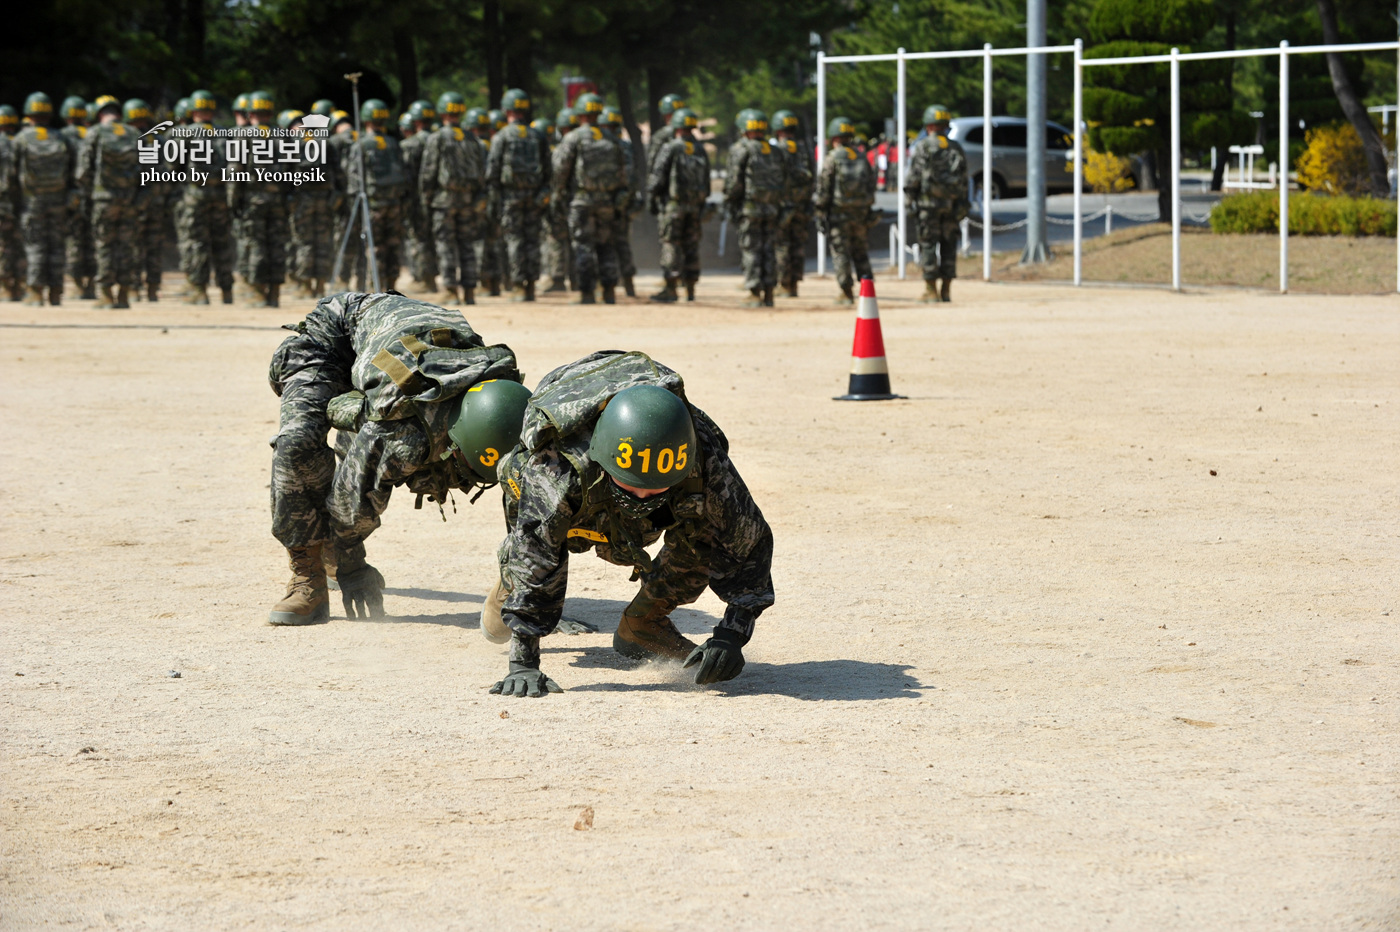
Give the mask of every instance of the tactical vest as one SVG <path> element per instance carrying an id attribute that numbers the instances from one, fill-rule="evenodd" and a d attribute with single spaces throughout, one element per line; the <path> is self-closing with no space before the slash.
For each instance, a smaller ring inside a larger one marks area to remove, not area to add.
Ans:
<path id="1" fill-rule="evenodd" d="M 832 205 L 839 208 L 869 208 L 874 202 L 874 194 L 870 166 L 862 156 L 850 147 L 840 147 L 832 152 L 830 156 L 835 165 L 835 177 L 832 192 Z"/>
<path id="2" fill-rule="evenodd" d="M 785 182 L 784 157 L 765 140 L 746 140 L 740 144 L 749 149 L 749 156 L 746 162 L 745 179 L 745 200 L 764 205 L 776 205 L 782 198 Z"/>
<path id="3" fill-rule="evenodd" d="M 812 196 L 813 170 L 806 149 L 795 140 L 780 140 L 786 163 L 786 196 L 789 202 L 795 203 L 801 206 Z"/>
<path id="4" fill-rule="evenodd" d="M 668 195 L 673 202 L 692 207 L 704 203 L 710 192 L 709 162 L 702 145 L 692 140 L 681 138 L 672 143 L 672 160 Z"/>
<path id="5" fill-rule="evenodd" d="M 919 145 L 927 151 L 926 164 L 920 183 L 920 199 L 926 202 L 942 200 L 957 200 L 967 197 L 966 161 L 962 150 L 943 136 L 929 135 Z"/>
<path id="6" fill-rule="evenodd" d="M 71 156 L 68 144 L 61 135 L 45 127 L 32 126 L 22 131 L 16 138 L 17 155 L 22 152 L 21 162 L 23 174 L 18 180 L 24 196 L 62 194 L 68 182 Z M 135 160 L 133 148 L 133 166 Z"/>
<path id="7" fill-rule="evenodd" d="M 9 218 L 13 216 L 16 190 L 15 159 L 15 151 L 13 139 L 8 134 L 0 133 L 0 217 Z"/>
<path id="8" fill-rule="evenodd" d="M 479 141 L 458 126 L 443 126 L 432 143 L 438 148 L 438 157 L 436 182 L 439 189 L 447 191 L 468 193 L 479 187 L 484 177 L 485 152 Z"/>
<path id="9" fill-rule="evenodd" d="M 93 127 L 87 136 L 86 145 L 96 148 L 92 169 L 92 193 L 95 198 L 122 196 L 134 193 L 137 186 L 139 169 L 137 142 L 138 134 L 134 128 L 125 124 L 114 122 Z"/>
<path id="10" fill-rule="evenodd" d="M 581 126 L 569 135 L 578 137 L 575 152 L 574 183 L 578 190 L 589 192 L 612 192 L 628 188 L 629 182 L 627 175 L 625 157 L 620 145 L 600 129 L 592 126 Z"/>
<path id="11" fill-rule="evenodd" d="M 384 134 L 367 132 L 359 142 L 363 156 L 366 179 L 366 192 L 372 200 L 393 200 L 403 196 L 407 188 L 408 177 L 403 164 L 397 140 Z"/>
<path id="12" fill-rule="evenodd" d="M 544 171 L 541 140 L 538 132 L 523 124 L 511 124 L 497 133 L 492 139 L 492 148 L 504 147 L 500 159 L 500 185 L 505 188 L 529 190 L 536 190 L 543 184 Z"/>

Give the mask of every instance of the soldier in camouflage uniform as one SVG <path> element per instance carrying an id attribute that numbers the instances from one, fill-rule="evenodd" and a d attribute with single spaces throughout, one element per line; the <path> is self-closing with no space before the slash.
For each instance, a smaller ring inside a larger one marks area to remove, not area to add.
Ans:
<path id="1" fill-rule="evenodd" d="M 0 105 L 0 133 L 6 136 L 13 137 L 18 134 L 20 121 L 17 111 L 11 106 L 7 104 L 5 105 Z"/>
<path id="2" fill-rule="evenodd" d="M 45 94 L 35 93 L 28 97 L 24 106 L 24 114 L 29 125 L 14 138 L 16 167 L 21 199 L 20 227 L 24 242 L 27 264 L 27 305 L 44 305 L 46 288 L 48 304 L 60 305 L 65 271 L 65 233 L 68 227 L 73 171 L 73 162 L 68 144 L 60 133 L 49 126 L 54 112 L 52 102 Z"/>
<path id="3" fill-rule="evenodd" d="M 499 242 L 501 235 L 498 219 L 491 215 L 484 199 L 481 209 L 477 211 L 473 241 L 477 278 L 490 296 L 499 296 L 501 291 L 503 271 L 499 258 Z M 482 147 L 484 172 L 495 130 L 488 111 L 482 108 L 473 108 L 466 113 L 464 125 L 475 137 Z M 487 195 L 483 176 L 482 196 Z"/>
<path id="4" fill-rule="evenodd" d="M 181 267 L 187 278 L 189 301 L 197 305 L 209 305 L 208 287 L 212 278 L 220 290 L 224 305 L 234 301 L 233 285 L 234 245 L 232 240 L 226 186 L 220 169 L 224 151 L 223 140 L 214 135 L 213 117 L 218 103 L 209 91 L 201 89 L 190 94 L 190 119 L 198 134 L 192 134 L 190 139 L 209 143 L 211 162 L 202 169 L 209 176 L 203 185 L 192 181 L 182 184 L 176 218 Z"/>
<path id="5" fill-rule="evenodd" d="M 327 143 L 326 137 L 302 128 L 302 111 L 288 110 L 279 116 L 279 125 L 291 130 L 300 130 L 301 160 L 295 169 L 313 178 L 318 168 L 324 180 L 304 182 L 291 188 L 287 202 L 287 208 L 290 243 L 288 259 L 289 277 L 298 283 L 297 297 L 319 298 L 324 294 L 332 269 L 335 245 L 333 241 L 334 218 L 332 210 L 336 195 L 337 167 L 329 156 L 323 159 L 320 152 L 313 152 L 309 144 L 319 148 Z"/>
<path id="6" fill-rule="evenodd" d="M 578 290 L 577 276 L 568 229 L 566 212 L 562 210 L 547 209 L 543 220 L 544 228 L 542 259 L 545 273 L 552 279 L 545 292 L 565 292 L 569 287 Z M 573 108 L 564 108 L 558 111 L 551 139 L 551 158 L 565 135 L 580 124 Z"/>
<path id="7" fill-rule="evenodd" d="M 352 231 L 350 240 L 346 240 L 347 231 L 358 224 L 357 208 L 349 193 L 350 175 L 358 133 L 353 127 L 353 119 L 345 110 L 334 110 L 331 121 L 331 135 L 327 144 L 327 161 L 335 166 L 336 192 L 332 207 L 335 224 L 333 239 L 338 255 L 342 244 L 346 244 L 338 279 L 341 290 L 349 290 L 352 278 L 356 280 L 358 289 L 363 290 L 367 273 L 366 246 Z"/>
<path id="8" fill-rule="evenodd" d="M 503 96 L 501 103 L 508 124 L 493 137 L 487 163 L 488 212 L 495 215 L 501 228 L 508 255 L 513 301 L 535 301 L 535 282 L 540 275 L 540 244 L 541 218 L 549 199 L 551 176 L 551 155 L 545 135 L 529 125 L 530 99 L 522 89 L 509 89 Z"/>
<path id="9" fill-rule="evenodd" d="M 709 160 L 704 148 L 694 137 L 693 132 L 698 123 L 695 113 L 686 107 L 672 113 L 671 124 L 676 136 L 657 153 L 652 165 L 647 187 L 649 203 L 660 206 L 659 226 L 661 245 L 661 264 L 665 280 L 663 290 L 651 296 L 652 301 L 670 303 L 678 300 L 677 287 L 683 280 L 688 301 L 694 301 L 696 284 L 700 275 L 699 253 L 704 205 L 710 189 Z"/>
<path id="10" fill-rule="evenodd" d="M 854 129 L 849 119 L 838 117 L 831 121 L 828 130 L 832 149 L 823 162 L 815 196 L 815 209 L 819 228 L 828 236 L 837 280 L 841 293 L 837 304 L 849 305 L 854 303 L 853 289 L 855 278 L 873 277 L 867 246 L 876 188 L 876 173 L 866 158 L 849 145 Z"/>
<path id="11" fill-rule="evenodd" d="M 249 155 L 249 162 L 238 169 L 250 173 L 250 180 L 233 182 L 228 185 L 229 212 L 236 219 L 244 241 L 241 249 L 245 282 L 257 296 L 251 303 L 266 307 L 279 307 L 280 289 L 286 274 L 286 247 L 289 236 L 287 212 L 288 182 L 259 178 Z M 249 113 L 252 131 L 249 142 L 271 136 L 271 124 L 275 119 L 275 105 L 269 93 L 256 92 L 250 96 Z"/>
<path id="12" fill-rule="evenodd" d="M 615 304 L 615 286 L 620 274 L 615 239 L 616 211 L 628 209 L 632 199 L 622 146 L 596 124 L 602 115 L 603 103 L 597 94 L 585 93 L 578 98 L 575 105 L 582 125 L 568 134 L 554 153 L 552 207 L 556 213 L 567 211 L 569 231 L 581 293 L 574 303 L 591 304 L 596 302 L 594 288 L 601 281 L 604 303 Z"/>
<path id="13" fill-rule="evenodd" d="M 368 195 L 376 264 L 381 288 L 393 289 L 399 275 L 403 253 L 404 204 L 410 193 L 403 161 L 397 139 L 385 132 L 390 115 L 387 103 L 378 99 L 371 99 L 362 105 L 360 113 L 363 135 L 356 143 L 359 153 L 349 152 L 350 195 L 354 195 L 363 189 Z"/>
<path id="14" fill-rule="evenodd" d="M 400 129 L 403 140 L 400 146 L 411 196 L 405 199 L 405 251 L 414 286 L 430 294 L 436 292 L 436 253 L 428 214 L 423 209 L 417 195 L 423 148 L 429 138 L 437 113 L 431 101 L 417 99 L 400 119 Z"/>
<path id="15" fill-rule="evenodd" d="M 23 278 L 24 252 L 19 232 L 18 219 L 20 211 L 20 187 L 16 171 L 16 153 L 14 141 L 9 132 L 0 131 L 0 286 L 11 301 L 21 301 L 23 293 Z M 12 115 L 17 123 L 18 118 L 13 109 L 7 106 L 0 106 L 0 121 Z"/>
<path id="16" fill-rule="evenodd" d="M 452 491 L 495 484 L 498 459 L 517 442 L 527 397 L 512 350 L 503 345 L 487 346 L 459 312 L 392 294 L 344 293 L 322 299 L 273 354 L 268 380 L 280 400 L 280 426 L 274 445 L 270 488 L 273 535 L 288 549 L 293 574 L 286 596 L 272 608 L 268 623 L 279 625 L 309 624 L 329 619 L 326 564 L 333 566 L 348 617 L 382 617 L 383 576 L 365 561 L 364 540 L 376 529 L 396 485 L 443 506 Z M 339 466 L 326 438 L 332 425 L 342 431 L 344 457 Z"/>
<path id="17" fill-rule="evenodd" d="M 95 258 L 91 234 L 90 207 L 83 199 L 79 188 L 74 186 L 70 202 L 69 226 L 67 232 L 66 261 L 67 272 L 82 299 L 95 299 Z M 60 106 L 60 116 L 66 124 L 60 131 L 69 146 L 73 164 L 77 165 L 82 145 L 86 135 L 88 118 L 87 103 L 79 96 L 69 96 Z"/>
<path id="18" fill-rule="evenodd" d="M 615 221 L 613 238 L 618 255 L 619 273 L 627 297 L 636 297 L 634 279 L 636 270 L 631 243 L 632 218 L 640 212 L 644 204 L 640 188 L 646 181 L 646 177 L 639 177 L 635 169 L 635 150 L 631 141 L 623 139 L 624 122 L 620 111 L 612 107 L 606 107 L 600 122 L 618 144 L 624 155 L 625 168 L 629 182 L 629 197 L 625 207 L 619 207 L 615 212 Z"/>
<path id="19" fill-rule="evenodd" d="M 662 97 L 658 103 L 658 111 L 660 115 L 660 126 L 651 133 L 646 148 L 647 174 L 649 178 L 658 154 L 676 135 L 677 131 L 672 122 L 672 116 L 676 111 L 686 107 L 686 103 L 679 95 L 672 93 Z M 649 205 L 649 209 L 655 214 L 660 212 L 661 204 Z"/>
<path id="20" fill-rule="evenodd" d="M 771 142 L 784 157 L 786 164 L 786 188 L 778 219 L 775 254 L 779 280 L 787 297 L 798 297 L 798 282 L 804 278 L 809 224 L 811 220 L 814 168 L 812 150 L 799 139 L 799 119 L 792 111 L 780 110 L 772 117 L 776 138 Z"/>
<path id="21" fill-rule="evenodd" d="M 159 300 L 159 292 L 162 279 L 168 196 L 167 184 L 162 181 L 149 181 L 137 186 L 136 201 L 138 234 L 134 249 L 136 254 L 137 296 L 140 297 L 140 285 L 144 282 L 147 300 L 154 302 Z M 123 120 L 137 131 L 138 138 L 152 127 L 154 119 L 152 110 L 144 100 L 132 97 L 123 104 Z M 162 162 L 155 166 L 155 171 L 168 171 L 172 168 Z"/>
<path id="22" fill-rule="evenodd" d="M 99 291 L 96 307 L 129 308 L 129 294 L 138 277 L 136 245 L 140 231 L 137 198 L 139 171 L 136 130 L 120 120 L 121 107 L 113 97 L 98 98 L 98 123 L 89 128 L 80 157 L 77 180 L 91 206 L 93 234 Z"/>
<path id="23" fill-rule="evenodd" d="M 443 125 L 425 144 L 419 182 L 420 204 L 430 216 L 446 304 L 473 304 L 477 277 L 476 255 L 473 244 L 478 218 L 485 208 L 486 152 L 474 134 L 459 126 L 467 111 L 462 95 L 456 92 L 445 92 L 439 97 L 437 109 Z"/>
<path id="24" fill-rule="evenodd" d="M 947 137 L 948 125 L 951 115 L 945 106 L 935 105 L 926 109 L 922 118 L 929 133 L 913 148 L 905 181 L 905 196 L 916 208 L 920 263 L 927 286 L 921 300 L 925 303 L 950 301 L 951 280 L 956 277 L 956 264 L 961 222 L 969 213 L 967 156 L 958 142 Z"/>
<path id="25" fill-rule="evenodd" d="M 633 569 L 641 589 L 623 613 L 613 641 L 614 650 L 634 660 L 666 659 L 699 665 L 697 684 L 733 679 L 743 667 L 742 647 L 751 638 L 757 617 L 773 603 L 771 530 L 731 461 L 726 436 L 706 414 L 686 401 L 680 375 L 639 352 L 602 351 L 555 370 L 541 381 L 526 412 L 519 445 L 500 462 L 508 534 L 499 551 L 501 576 L 482 610 L 482 631 L 491 641 L 511 637 L 509 673 L 491 692 L 537 696 L 559 688 L 540 671 L 539 639 L 555 629 L 562 611 L 570 555 L 593 549 L 605 561 Z M 668 616 L 676 607 L 696 601 L 708 585 L 728 606 L 706 644 L 698 647 L 675 629 Z M 665 541 L 656 559 L 645 551 L 664 536 Z"/>
<path id="26" fill-rule="evenodd" d="M 745 109 L 736 118 L 736 128 L 745 136 L 730 149 L 724 192 L 724 199 L 730 218 L 739 228 L 739 240 L 746 285 L 752 296 L 744 302 L 746 307 L 773 306 L 773 291 L 777 281 L 775 241 L 779 208 L 787 182 L 784 156 L 770 145 L 766 138 L 768 126 L 766 115 L 755 109 Z"/>

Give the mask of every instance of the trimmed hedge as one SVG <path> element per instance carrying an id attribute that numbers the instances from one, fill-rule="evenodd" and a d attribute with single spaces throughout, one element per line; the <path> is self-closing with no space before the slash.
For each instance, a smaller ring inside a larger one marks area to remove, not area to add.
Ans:
<path id="1" fill-rule="evenodd" d="M 1397 236 L 1397 202 L 1366 197 L 1322 196 L 1297 192 L 1289 198 L 1289 231 L 1296 235 Z M 1278 233 L 1278 193 L 1271 191 L 1258 191 L 1228 196 L 1220 201 L 1210 213 L 1210 226 L 1215 233 Z"/>

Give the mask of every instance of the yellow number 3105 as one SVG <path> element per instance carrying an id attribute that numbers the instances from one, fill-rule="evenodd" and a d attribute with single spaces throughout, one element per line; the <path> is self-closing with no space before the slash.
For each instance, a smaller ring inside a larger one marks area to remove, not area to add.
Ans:
<path id="1" fill-rule="evenodd" d="M 653 460 L 653 450 L 649 447 L 635 451 L 630 443 L 622 442 L 618 445 L 615 463 L 622 469 L 631 469 L 634 455 L 641 460 L 640 473 L 645 474 L 652 472 Z M 675 470 L 684 470 L 687 465 L 687 442 L 674 449 L 666 447 L 660 449 L 655 456 L 655 469 L 657 473 L 665 474 Z"/>

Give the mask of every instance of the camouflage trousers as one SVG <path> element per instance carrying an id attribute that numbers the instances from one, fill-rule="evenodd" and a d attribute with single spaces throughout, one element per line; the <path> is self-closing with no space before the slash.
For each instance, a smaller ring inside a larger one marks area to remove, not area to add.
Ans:
<path id="1" fill-rule="evenodd" d="M 660 246 L 660 262 L 663 273 L 668 280 L 698 281 L 700 274 L 700 249 L 703 205 L 685 206 L 673 202 L 667 204 L 659 218 Z"/>
<path id="2" fill-rule="evenodd" d="M 509 263 L 509 278 L 519 287 L 539 280 L 541 265 L 541 250 L 540 245 L 542 211 L 532 193 L 527 192 L 519 195 L 505 195 L 501 207 L 501 226 Z"/>
<path id="3" fill-rule="evenodd" d="M 166 199 L 164 190 L 157 189 L 149 192 L 147 201 L 141 206 L 139 218 L 139 241 L 140 262 L 137 271 L 142 274 L 147 285 L 159 286 L 162 280 L 165 239 L 166 211 Z"/>
<path id="4" fill-rule="evenodd" d="M 576 284 L 576 275 L 573 265 L 572 248 L 568 231 L 567 218 L 556 218 L 552 212 L 546 211 L 544 219 L 542 254 L 545 274 L 553 280 L 568 279 Z"/>
<path id="5" fill-rule="evenodd" d="M 613 239 L 618 258 L 619 274 L 624 279 L 632 278 L 637 274 L 631 246 L 632 215 L 626 207 L 614 209 L 615 222 L 613 234 Z"/>
<path id="6" fill-rule="evenodd" d="M 89 205 L 84 201 L 79 203 L 71 210 L 66 245 L 66 270 L 77 285 L 84 279 L 91 279 L 95 274 L 95 255 Z"/>
<path id="7" fill-rule="evenodd" d="M 960 223 L 953 211 L 936 211 L 921 209 L 918 214 L 917 227 L 921 269 L 925 280 L 931 281 L 937 278 L 956 279 L 957 253 L 961 236 Z"/>
<path id="8" fill-rule="evenodd" d="M 432 209 L 432 228 L 437 257 L 437 265 L 442 278 L 442 286 L 449 289 L 457 287 L 476 288 L 478 277 L 476 255 L 472 239 L 477 217 L 473 207 L 465 205 L 456 206 Z"/>
<path id="9" fill-rule="evenodd" d="M 209 285 L 212 271 L 214 280 L 221 289 L 232 288 L 234 259 L 227 203 L 222 197 L 213 197 L 187 191 L 176 211 L 176 224 L 181 266 L 191 286 L 203 288 Z"/>
<path id="10" fill-rule="evenodd" d="M 288 548 L 301 547 L 330 538 L 331 526 L 327 503 L 335 475 L 336 455 L 327 442 L 331 427 L 326 404 L 333 398 L 352 389 L 350 374 L 353 356 L 348 337 L 328 345 L 308 334 L 289 335 L 274 353 L 269 370 L 269 383 L 280 399 L 280 429 L 274 441 L 270 491 L 273 536 Z"/>
<path id="11" fill-rule="evenodd" d="M 849 215 L 833 212 L 830 221 L 828 238 L 833 259 L 834 272 L 839 286 L 844 289 L 853 289 L 856 279 L 874 277 L 869 257 L 867 240 L 869 232 L 868 211 L 862 210 L 857 214 Z"/>
<path id="12" fill-rule="evenodd" d="M 331 208 L 334 195 L 333 190 L 315 190 L 303 189 L 293 193 L 289 206 L 289 228 L 291 240 L 291 268 L 293 276 L 304 282 L 326 281 L 330 279 L 338 242 L 333 242 L 334 222 Z"/>
<path id="13" fill-rule="evenodd" d="M 0 211 L 0 286 L 15 293 L 20 288 L 24 272 L 25 258 L 19 227 L 12 213 Z"/>
<path id="14" fill-rule="evenodd" d="M 135 286 L 138 277 L 136 244 L 140 232 L 138 207 L 133 197 L 127 196 L 92 201 L 92 224 L 96 261 L 96 282 L 104 286 Z"/>
<path id="15" fill-rule="evenodd" d="M 616 227 L 615 208 L 610 204 L 590 204 L 576 201 L 569 206 L 568 224 L 579 289 L 585 292 L 591 291 L 600 283 L 607 287 L 615 286 L 619 277 L 619 263 L 614 237 Z"/>
<path id="16" fill-rule="evenodd" d="M 370 209 L 376 266 L 381 290 L 394 289 L 403 263 L 403 203 L 396 199 L 390 201 L 370 202 Z"/>
<path id="17" fill-rule="evenodd" d="M 506 245 L 497 225 L 488 218 L 482 217 L 478 233 L 486 229 L 486 234 L 475 240 L 474 247 L 478 279 L 483 282 L 492 282 L 509 287 L 510 278 L 508 260 L 506 253 Z"/>
<path id="18" fill-rule="evenodd" d="M 56 289 L 61 294 L 65 272 L 65 251 L 64 234 L 67 227 L 69 213 L 67 196 L 61 193 L 56 195 L 38 195 L 25 199 L 20 224 L 27 264 L 27 284 L 31 287 Z"/>
<path id="19" fill-rule="evenodd" d="M 745 287 L 751 290 L 757 288 L 774 288 L 777 282 L 775 249 L 776 217 L 772 215 L 756 215 L 744 214 L 739 221 L 739 243 L 745 279 Z"/>
<path id="20" fill-rule="evenodd" d="M 412 203 L 405 210 L 404 227 L 404 251 L 407 265 L 414 280 L 425 283 L 438 274 L 436 251 L 430 224 L 427 218 L 422 215 L 421 208 Z"/>
<path id="21" fill-rule="evenodd" d="M 787 208 L 780 213 L 777 227 L 775 251 L 778 280 L 784 284 L 795 283 L 804 278 L 806 258 L 806 245 L 808 241 L 810 218 L 806 211 Z"/>
<path id="22" fill-rule="evenodd" d="M 257 285 L 280 284 L 285 280 L 286 264 L 286 248 L 289 236 L 287 213 L 284 200 L 268 198 L 249 201 L 243 209 L 241 219 L 244 238 L 244 276 L 248 283 Z"/>

